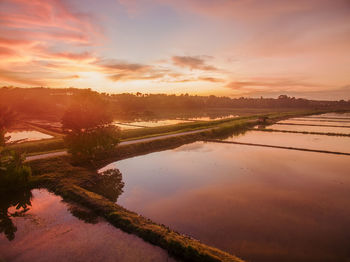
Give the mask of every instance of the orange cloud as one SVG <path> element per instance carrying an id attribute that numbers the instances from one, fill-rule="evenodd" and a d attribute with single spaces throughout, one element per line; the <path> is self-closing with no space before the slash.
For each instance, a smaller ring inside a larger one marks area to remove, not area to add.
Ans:
<path id="1" fill-rule="evenodd" d="M 32 41 L 23 39 L 18 39 L 10 38 L 0 37 L 0 46 L 5 46 L 9 47 L 18 46 L 28 45 L 32 43 Z"/>
<path id="2" fill-rule="evenodd" d="M 13 50 L 9 48 L 3 47 L 0 46 L 0 56 L 4 58 L 5 57 L 11 57 L 16 56 L 17 53 Z"/>
<path id="3" fill-rule="evenodd" d="M 198 80 L 202 81 L 206 81 L 216 83 L 225 82 L 225 80 L 220 78 L 210 77 L 199 77 Z"/>
<path id="4" fill-rule="evenodd" d="M 130 63 L 126 62 L 111 60 L 101 60 L 101 59 L 92 64 L 92 65 L 96 67 L 96 70 L 102 73 L 107 75 L 107 78 L 113 81 L 118 81 L 139 80 L 150 80 L 159 79 L 165 76 L 166 70 L 150 65 L 134 63 Z"/>
<path id="5" fill-rule="evenodd" d="M 34 86 L 45 86 L 45 82 L 39 81 L 40 80 L 35 80 L 35 77 L 29 75 L 24 72 L 15 72 L 3 70 L 0 69 L 0 81 L 7 81 L 13 83 L 25 85 Z"/>
<path id="6" fill-rule="evenodd" d="M 235 91 L 240 95 L 278 95 L 282 93 L 287 93 L 291 95 L 296 94 L 308 93 L 322 90 L 332 88 L 332 86 L 327 86 L 327 85 L 308 82 L 301 79 L 295 78 L 250 78 L 252 79 L 241 81 L 233 81 L 224 86 L 231 89 Z"/>
<path id="7" fill-rule="evenodd" d="M 213 66 L 208 65 L 204 62 L 206 61 L 200 57 L 196 56 L 173 56 L 172 59 L 174 65 L 181 67 L 186 67 L 192 69 L 190 70 L 195 69 L 203 70 L 214 71 L 218 69 Z"/>
<path id="8" fill-rule="evenodd" d="M 45 51 L 42 55 L 47 58 L 51 60 L 65 60 L 78 62 L 82 62 L 84 61 L 89 62 L 95 61 L 97 58 L 93 54 L 89 52 L 77 53 L 64 52 L 56 53 L 51 53 L 46 51 L 48 50 L 45 50 Z"/>

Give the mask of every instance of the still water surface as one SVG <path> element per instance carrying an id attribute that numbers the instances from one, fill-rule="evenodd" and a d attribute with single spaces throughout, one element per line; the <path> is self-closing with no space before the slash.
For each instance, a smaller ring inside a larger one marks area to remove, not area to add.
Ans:
<path id="1" fill-rule="evenodd" d="M 335 122 L 325 122 L 323 118 L 322 120 L 324 121 L 318 121 L 315 119 L 310 120 L 312 121 L 305 119 L 298 119 L 290 118 L 292 119 L 282 120 L 284 121 L 279 121 L 279 123 L 289 123 L 307 125 L 318 125 L 322 126 L 323 125 L 340 126 L 346 126 L 350 127 L 350 121 L 346 122 L 339 122 L 339 120 Z"/>
<path id="2" fill-rule="evenodd" d="M 60 197 L 52 194 L 45 190 L 32 190 L 32 200 L 28 191 L 27 195 L 20 196 L 16 199 L 0 199 L 0 261 L 104 261 L 119 261 L 124 262 L 135 261 L 173 261 L 164 250 L 149 244 L 137 237 L 123 232 L 107 223 L 102 219 L 95 216 L 88 211 L 79 206 L 64 203 Z M 29 209 L 25 212 L 23 207 L 17 210 L 15 208 L 20 203 Z"/>
<path id="3" fill-rule="evenodd" d="M 346 134 L 350 134 L 350 128 L 336 127 L 328 127 L 322 126 L 324 127 L 318 126 L 307 126 L 291 125 L 276 124 L 268 126 L 267 127 L 267 128 L 276 130 L 295 131 L 317 132 L 322 133 L 335 133 Z"/>
<path id="4" fill-rule="evenodd" d="M 39 140 L 52 138 L 53 136 L 37 131 L 33 130 L 30 130 L 26 131 L 14 131 L 8 132 L 4 135 L 7 137 L 10 136 L 10 138 L 8 142 L 15 142 L 19 141 L 23 142 L 30 141 L 35 141 Z"/>
<path id="5" fill-rule="evenodd" d="M 289 147 L 304 148 L 318 150 L 334 151 L 339 152 L 350 153 L 350 137 L 335 136 L 319 135 L 308 135 L 297 133 L 270 132 L 254 131 L 250 131 L 242 135 L 232 137 L 225 140 L 228 141 L 261 144 L 268 145 Z"/>
<path id="6" fill-rule="evenodd" d="M 348 112 L 344 113 L 327 113 L 314 116 L 309 116 L 312 117 L 325 117 L 330 118 L 334 117 L 334 118 L 338 117 L 345 118 L 349 118 L 350 120 L 350 113 Z"/>
<path id="7" fill-rule="evenodd" d="M 188 234 L 206 243 L 230 252 L 250 261 L 347 261 L 350 257 L 350 157 L 345 156 L 227 144 L 198 142 L 170 150 L 149 154 L 112 163 L 105 168 L 117 167 L 122 173 L 125 184 L 124 193 L 118 198 L 118 203 L 157 222 L 165 224 L 180 232 Z M 266 133 L 247 133 L 246 141 L 251 142 L 292 144 L 299 139 L 293 135 L 289 137 L 280 133 L 267 134 Z M 345 150 L 337 137 L 334 143 L 329 139 L 314 136 L 309 138 L 303 137 L 298 143 L 307 147 L 318 146 L 314 139 L 319 139 L 321 146 Z M 349 143 L 347 139 L 343 146 Z"/>

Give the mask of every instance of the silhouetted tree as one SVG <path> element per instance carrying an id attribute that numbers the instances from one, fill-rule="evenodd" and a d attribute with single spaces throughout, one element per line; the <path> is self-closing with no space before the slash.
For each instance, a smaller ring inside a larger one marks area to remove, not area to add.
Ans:
<path id="1" fill-rule="evenodd" d="M 102 127 L 112 122 L 113 118 L 112 114 L 108 111 L 108 106 L 104 100 L 96 93 L 90 91 L 86 91 L 76 96 L 69 107 L 64 114 L 62 118 L 62 124 L 64 129 L 68 131 L 79 132 L 83 132 L 98 127 Z"/>
<path id="2" fill-rule="evenodd" d="M 87 91 L 75 97 L 75 98 L 71 105 L 65 113 L 62 119 L 62 123 L 63 127 L 68 133 L 65 139 L 69 152 L 73 154 L 74 157 L 81 160 L 88 159 L 93 159 L 97 157 L 97 155 L 113 150 L 119 141 L 120 134 L 120 130 L 118 127 L 111 124 L 113 118 L 104 100 L 95 93 Z"/>
<path id="3" fill-rule="evenodd" d="M 5 137 L 5 135 L 8 130 L 15 122 L 17 118 L 17 116 L 14 111 L 12 111 L 9 107 L 5 107 L 3 106 L 1 107 L 0 108 L 0 146 L 4 146 L 8 138 Z"/>

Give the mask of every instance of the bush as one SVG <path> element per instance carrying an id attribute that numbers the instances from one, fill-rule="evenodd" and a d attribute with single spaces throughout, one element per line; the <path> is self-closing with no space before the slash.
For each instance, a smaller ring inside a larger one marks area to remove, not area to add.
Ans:
<path id="1" fill-rule="evenodd" d="M 117 126 L 109 125 L 104 127 L 99 127 L 79 132 L 71 132 L 65 137 L 65 141 L 69 152 L 76 158 L 81 159 L 94 159 L 103 154 L 114 150 L 116 146 L 119 142 L 120 130 Z"/>
<path id="2" fill-rule="evenodd" d="M 13 191 L 20 190 L 28 186 L 31 175 L 31 171 L 30 167 L 23 165 L 23 156 L 17 152 L 13 151 L 6 150 L 0 149 L 0 191 Z"/>

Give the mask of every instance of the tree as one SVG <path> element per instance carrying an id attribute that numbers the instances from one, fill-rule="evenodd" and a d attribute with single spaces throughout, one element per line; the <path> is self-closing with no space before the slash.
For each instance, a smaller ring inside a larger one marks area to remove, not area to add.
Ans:
<path id="1" fill-rule="evenodd" d="M 5 135 L 8 130 L 15 122 L 17 118 L 17 116 L 14 111 L 13 111 L 8 107 L 0 107 L 0 146 L 4 146 L 8 138 L 5 137 Z"/>
<path id="2" fill-rule="evenodd" d="M 70 106 L 66 111 L 63 116 L 62 121 L 63 128 L 67 131 L 77 132 L 81 132 L 98 127 L 102 127 L 106 125 L 111 123 L 113 120 L 112 114 L 108 110 L 108 105 L 106 105 L 106 101 L 101 98 L 98 94 L 87 90 L 83 90 L 85 91 L 76 95 L 73 100 Z"/>
<path id="3" fill-rule="evenodd" d="M 108 103 L 95 93 L 90 91 L 87 91 L 75 97 L 71 105 L 65 113 L 62 119 L 62 123 L 63 127 L 68 133 L 65 139 L 69 152 L 77 159 L 82 160 L 95 158 L 99 155 L 112 151 L 119 142 L 120 130 L 118 127 L 111 124 L 113 118 L 111 113 L 108 109 Z"/>
<path id="4" fill-rule="evenodd" d="M 28 186 L 31 175 L 31 169 L 23 163 L 24 159 L 23 155 L 17 152 L 4 149 L 0 146 L 0 192 L 15 191 L 19 191 Z"/>
<path id="5" fill-rule="evenodd" d="M 75 157 L 79 159 L 92 159 L 96 158 L 104 153 L 107 153 L 113 150 L 119 142 L 120 131 L 118 127 L 111 125 L 102 127 L 90 128 L 84 131 L 78 132 L 71 132 L 66 136 L 65 141 L 68 147 L 68 151 Z"/>

